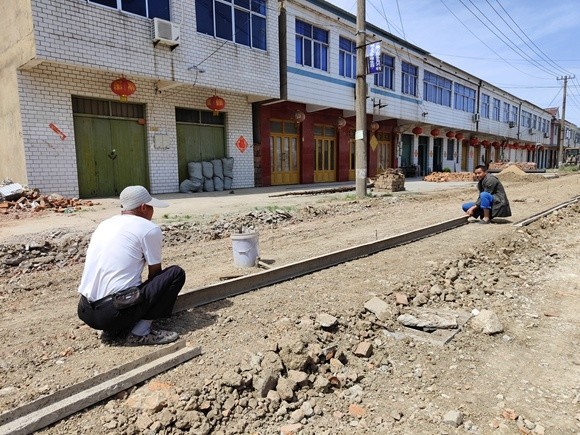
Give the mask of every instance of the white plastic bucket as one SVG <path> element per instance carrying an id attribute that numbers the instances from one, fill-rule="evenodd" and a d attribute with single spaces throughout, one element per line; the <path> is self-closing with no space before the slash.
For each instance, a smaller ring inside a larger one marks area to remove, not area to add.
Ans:
<path id="1" fill-rule="evenodd" d="M 235 233 L 231 235 L 233 252 L 234 264 L 239 267 L 254 267 L 259 256 L 259 241 L 257 232 L 251 233 Z"/>

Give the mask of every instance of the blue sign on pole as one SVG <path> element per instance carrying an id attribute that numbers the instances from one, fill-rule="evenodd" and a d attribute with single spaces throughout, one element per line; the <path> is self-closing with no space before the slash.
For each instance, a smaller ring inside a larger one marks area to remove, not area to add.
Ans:
<path id="1" fill-rule="evenodd" d="M 377 42 L 366 45 L 366 53 L 368 69 L 368 74 L 374 74 L 382 71 L 381 58 L 381 42 Z"/>

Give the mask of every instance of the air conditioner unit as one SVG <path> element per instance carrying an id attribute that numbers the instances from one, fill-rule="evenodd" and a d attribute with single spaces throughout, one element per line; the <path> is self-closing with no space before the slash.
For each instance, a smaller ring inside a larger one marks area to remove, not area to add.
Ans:
<path id="1" fill-rule="evenodd" d="M 515 126 L 515 122 L 513 121 L 509 121 L 508 124 L 509 128 L 514 128 Z"/>
<path id="2" fill-rule="evenodd" d="M 549 138 L 549 134 L 548 133 L 544 133 L 543 137 L 545 138 Z"/>
<path id="3" fill-rule="evenodd" d="M 534 134 L 534 132 L 533 128 L 529 128 L 528 132 L 530 135 Z"/>
<path id="4" fill-rule="evenodd" d="M 157 45 L 158 43 L 172 47 L 172 49 L 179 45 L 180 31 L 180 25 L 168 21 L 157 18 L 153 18 L 153 36 L 154 45 Z"/>
<path id="5" fill-rule="evenodd" d="M 479 122 L 480 120 L 480 115 L 479 113 L 475 113 L 472 118 L 473 120 L 473 122 Z"/>

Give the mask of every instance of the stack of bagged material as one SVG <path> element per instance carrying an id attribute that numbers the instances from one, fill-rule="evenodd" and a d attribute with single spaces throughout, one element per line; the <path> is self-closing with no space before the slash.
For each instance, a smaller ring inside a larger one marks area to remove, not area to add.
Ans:
<path id="1" fill-rule="evenodd" d="M 222 160 L 220 159 L 215 159 L 211 161 L 213 168 L 213 175 L 214 191 L 224 191 L 224 178 Z"/>
<path id="2" fill-rule="evenodd" d="M 223 174 L 224 175 L 223 182 L 223 186 L 224 190 L 230 190 L 232 187 L 233 178 L 233 174 L 234 158 L 232 157 L 228 157 L 226 158 L 222 158 Z"/>
<path id="3" fill-rule="evenodd" d="M 213 181 L 214 173 L 213 166 L 211 162 L 207 161 L 202 161 L 202 171 L 204 180 L 203 183 L 203 190 L 207 192 L 214 192 L 214 179 Z"/>
<path id="4" fill-rule="evenodd" d="M 195 192 L 200 192 L 203 188 L 203 181 L 202 166 L 201 162 L 188 162 L 188 170 L 189 178 L 181 182 L 179 191 L 182 193 Z"/>
<path id="5" fill-rule="evenodd" d="M 180 192 L 184 193 L 204 191 L 208 192 L 228 190 L 232 189 L 233 179 L 233 175 L 234 157 L 226 157 L 228 158 L 214 159 L 210 161 L 192 162 L 188 162 L 188 170 L 189 178 L 180 182 Z"/>

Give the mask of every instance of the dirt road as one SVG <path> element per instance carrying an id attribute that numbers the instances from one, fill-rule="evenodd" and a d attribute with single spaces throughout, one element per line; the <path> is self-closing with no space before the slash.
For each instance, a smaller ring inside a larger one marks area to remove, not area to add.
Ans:
<path id="1" fill-rule="evenodd" d="M 521 230 L 510 224 L 580 194 L 580 175 L 570 175 L 556 179 L 516 178 L 503 180 L 515 215 L 506 223 L 484 226 L 475 224 L 255 292 L 179 314 L 164 323 L 204 350 L 202 356 L 156 378 L 165 395 L 152 397 L 144 385 L 46 428 L 44 433 L 249 433 L 270 434 L 293 428 L 300 434 L 375 433 L 550 433 L 580 433 L 580 332 L 577 314 L 580 308 L 577 262 L 580 254 L 579 205 L 570 208 Z M 233 266 L 230 240 L 225 236 L 228 226 L 242 222 L 255 224 L 260 232 L 260 256 L 280 265 L 439 222 L 459 215 L 459 204 L 474 197 L 473 188 L 444 191 L 382 195 L 358 201 L 346 194 L 293 198 L 271 207 L 264 203 L 262 211 L 274 214 L 277 207 L 290 216 L 272 223 L 247 215 L 247 208 L 201 216 L 185 211 L 156 217 L 166 230 L 165 264 L 179 263 L 188 273 L 186 288 L 194 288 L 216 282 L 220 277 L 253 272 Z M 4 345 L 0 354 L 0 409 L 6 410 L 146 354 L 148 349 L 104 346 L 95 333 L 75 318 L 76 290 L 83 263 L 71 261 L 55 269 L 49 262 L 41 267 L 19 268 L 0 277 L 0 332 Z M 482 334 L 471 322 L 445 346 L 403 337 L 397 314 L 441 310 L 470 313 L 474 309 L 495 311 L 504 330 L 494 335 Z M 268 370 L 287 380 L 296 359 L 304 359 L 295 371 L 305 373 L 307 379 L 283 389 L 289 381 L 278 381 L 278 391 L 263 398 L 257 388 Z M 41 234 L 31 235 L 12 222 L 13 231 L 4 239 L 7 246 L 17 237 L 28 240 L 71 238 L 71 233 L 87 233 L 87 228 L 68 229 L 51 236 L 43 225 Z M 380 320 L 363 307 L 374 295 L 387 302 L 390 315 Z M 337 326 L 323 329 L 317 319 L 324 313 L 337 318 Z M 406 294 L 411 306 L 395 305 L 395 292 Z M 372 345 L 370 356 L 353 352 L 361 343 Z M 143 396 L 159 405 L 151 409 L 135 398 Z M 330 347 L 334 350 L 327 360 L 317 351 Z"/>

